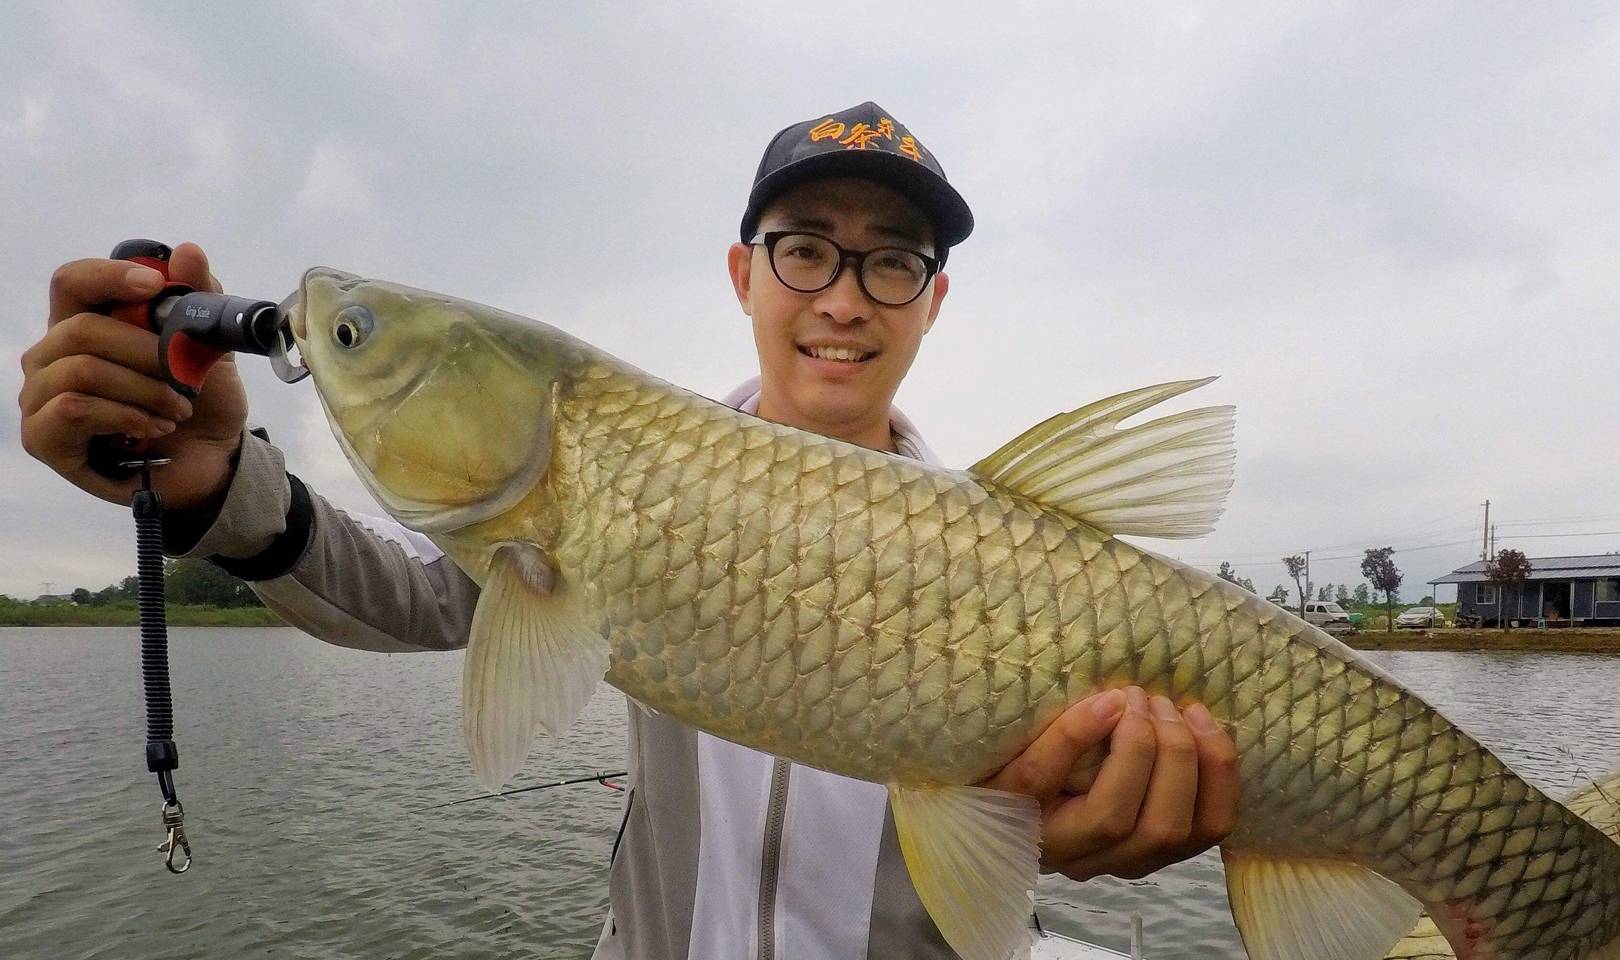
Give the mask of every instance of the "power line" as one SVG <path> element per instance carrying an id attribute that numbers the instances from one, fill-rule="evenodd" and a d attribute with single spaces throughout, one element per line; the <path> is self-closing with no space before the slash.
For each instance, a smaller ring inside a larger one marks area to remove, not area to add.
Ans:
<path id="1" fill-rule="evenodd" d="M 1550 533 L 1538 534 L 1513 534 L 1500 537 L 1500 539 L 1530 539 L 1553 538 L 1599 536 L 1620 536 L 1620 531 L 1597 531 L 1593 532 Z"/>
<path id="2" fill-rule="evenodd" d="M 1193 558 L 1180 561 L 1196 566 L 1216 566 L 1223 561 L 1235 566 L 1254 567 L 1285 566 L 1281 559 L 1268 559 L 1277 553 L 1256 553 L 1242 555 L 1227 555 L 1216 558 Z M 1588 531 L 1580 532 L 1518 533 L 1500 535 L 1496 539 L 1553 539 L 1565 537 L 1620 536 L 1620 531 Z M 1413 546 L 1394 545 L 1397 553 L 1409 553 L 1477 542 L 1471 538 Z M 1525 526 L 1537 523 L 1577 522 L 1572 518 L 1567 521 L 1545 519 L 1538 521 L 1519 521 L 1496 524 L 1496 526 Z M 1317 562 L 1359 558 L 1363 554 L 1355 553 L 1338 556 L 1315 557 Z M 1434 533 L 1450 533 L 1473 529 L 1471 524 L 1466 526 L 1446 528 Z M 1353 542 L 1313 548 L 1311 550 L 1331 550 L 1355 545 Z M 1379 538 L 1364 538 L 1361 543 L 1376 542 Z M 1293 555 L 1292 551 L 1276 551 Z M 1599 514 L 1589 519 L 1600 519 Z"/>

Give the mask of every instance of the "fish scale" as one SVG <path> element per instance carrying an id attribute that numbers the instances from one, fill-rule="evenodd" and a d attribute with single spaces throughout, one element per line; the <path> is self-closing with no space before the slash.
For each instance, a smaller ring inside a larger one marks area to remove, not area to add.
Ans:
<path id="1" fill-rule="evenodd" d="M 1409 927 L 1416 905 L 1352 863 L 1392 880 L 1430 909 L 1439 928 L 1467 960 L 1620 960 L 1620 846 L 1513 774 L 1488 751 L 1377 668 L 1293 615 L 1227 582 L 1117 539 L 1116 532 L 1182 537 L 1206 532 L 1229 483 L 1230 412 L 1208 407 L 1125 429 L 1118 422 L 1197 384 L 1167 384 L 1111 398 L 1040 424 L 969 471 L 950 471 L 762 421 L 664 384 L 556 330 L 460 300 L 316 270 L 304 282 L 310 333 L 292 325 L 343 449 L 384 508 L 425 531 L 484 588 L 469 645 L 468 731 L 477 764 L 483 729 L 497 730 L 502 777 L 537 721 L 565 726 L 600 674 L 640 702 L 717 735 L 841 774 L 889 784 L 902 846 L 919 895 L 954 946 L 976 960 L 997 960 L 1015 950 L 1027 901 L 975 883 L 976 874 L 1033 879 L 1033 860 L 1014 859 L 1032 814 L 967 790 L 1019 754 L 1063 709 L 1100 689 L 1132 685 L 1208 708 L 1237 744 L 1242 794 L 1238 826 L 1223 844 L 1235 918 L 1254 957 L 1331 959 L 1341 938 L 1353 957 L 1378 956 Z M 539 472 L 516 460 L 498 428 L 476 419 L 449 430 L 462 380 L 519 407 L 547 411 Z M 332 317 L 363 304 L 397 348 L 368 354 L 331 342 Z M 450 463 L 466 474 L 437 507 L 423 496 Z M 404 377 L 393 358 L 433 358 L 440 367 Z M 999 928 L 956 920 L 992 900 Z M 530 631 L 518 649 L 479 624 Z M 418 384 L 402 396 L 375 396 L 366 384 Z M 1372 919 L 1338 921 L 1341 903 Z M 943 863 L 958 871 L 944 886 L 932 871 Z"/>

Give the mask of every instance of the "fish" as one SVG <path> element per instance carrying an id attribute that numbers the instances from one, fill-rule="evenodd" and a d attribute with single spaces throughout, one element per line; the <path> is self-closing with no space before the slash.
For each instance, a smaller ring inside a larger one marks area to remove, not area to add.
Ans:
<path id="1" fill-rule="evenodd" d="M 429 537 L 482 588 L 468 632 L 461 721 L 475 777 L 493 792 L 522 765 L 536 736 L 564 732 L 603 679 L 640 704 L 715 735 L 804 764 L 885 785 L 912 884 L 946 941 L 966 960 L 1024 957 L 1039 858 L 1040 812 L 1034 799 L 976 786 L 1021 752 L 1065 708 L 1101 690 L 1137 685 L 1182 704 L 1204 703 L 1238 746 L 1242 798 L 1236 827 L 1221 846 L 1234 922 L 1252 960 L 1379 960 L 1427 909 L 1459 957 L 1469 960 L 1620 960 L 1620 845 L 1540 791 L 1382 669 L 1298 617 L 1244 589 L 1123 538 L 1193 538 L 1211 530 L 1233 481 L 1235 410 L 1208 406 L 1124 423 L 1209 381 L 1192 379 L 1132 390 L 1044 420 L 966 470 L 938 467 L 752 417 L 652 376 L 555 327 L 471 301 L 320 267 L 305 273 L 289 325 L 340 449 L 386 512 Z"/>

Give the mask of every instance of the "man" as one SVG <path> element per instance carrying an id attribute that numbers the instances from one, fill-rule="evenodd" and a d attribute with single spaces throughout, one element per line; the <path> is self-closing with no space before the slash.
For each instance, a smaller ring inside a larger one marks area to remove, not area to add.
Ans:
<path id="1" fill-rule="evenodd" d="M 24 357 L 23 438 L 27 450 L 83 489 L 113 502 L 128 503 L 134 481 L 110 481 L 84 464 L 89 438 L 110 432 L 149 438 L 156 454 L 174 459 L 154 479 L 168 507 L 165 541 L 175 555 L 204 555 L 252 583 L 265 602 L 295 625 L 330 642 L 374 650 L 448 649 L 464 644 L 478 588 L 425 538 L 387 520 L 351 515 L 328 504 L 284 471 L 280 451 L 245 428 L 246 396 L 230 363 L 217 366 L 193 405 L 156 380 L 155 337 L 95 312 L 97 304 L 146 299 L 161 286 L 156 274 L 125 263 L 89 260 L 67 264 L 52 277 L 50 330 Z M 707 735 L 631 705 L 629 722 L 631 779 L 624 826 L 610 874 L 611 911 L 597 957 L 950 957 L 909 882 L 882 787 L 792 764 Z M 871 102 L 785 128 L 767 146 L 728 263 L 736 296 L 752 323 L 761 373 L 725 401 L 757 416 L 905 456 L 932 459 L 915 428 L 890 405 L 950 287 L 942 268 L 951 247 L 971 233 L 972 214 L 924 146 L 887 112 Z M 1105 873 L 1134 878 L 1205 849 L 1231 829 L 1238 794 L 1235 748 L 1200 705 L 1181 710 L 1133 688 L 1092 698 L 1070 709 L 988 784 L 1042 799 L 1045 867 L 1082 880 Z M 200 248 L 182 244 L 170 264 L 175 280 L 217 288 Z M 1081 765 L 1082 755 L 1105 744 L 1109 753 L 1099 767 Z"/>

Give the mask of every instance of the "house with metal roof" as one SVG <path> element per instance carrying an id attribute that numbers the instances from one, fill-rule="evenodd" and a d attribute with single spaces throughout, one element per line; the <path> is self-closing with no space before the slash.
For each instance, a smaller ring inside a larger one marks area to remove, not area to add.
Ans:
<path id="1" fill-rule="evenodd" d="M 1429 583 L 1458 585 L 1458 620 L 1479 617 L 1486 625 L 1500 625 L 1502 617 L 1511 622 L 1557 625 L 1620 626 L 1620 552 L 1593 556 L 1530 558 L 1531 573 L 1522 587 L 1501 587 L 1488 581 L 1485 561 L 1477 561 Z"/>

